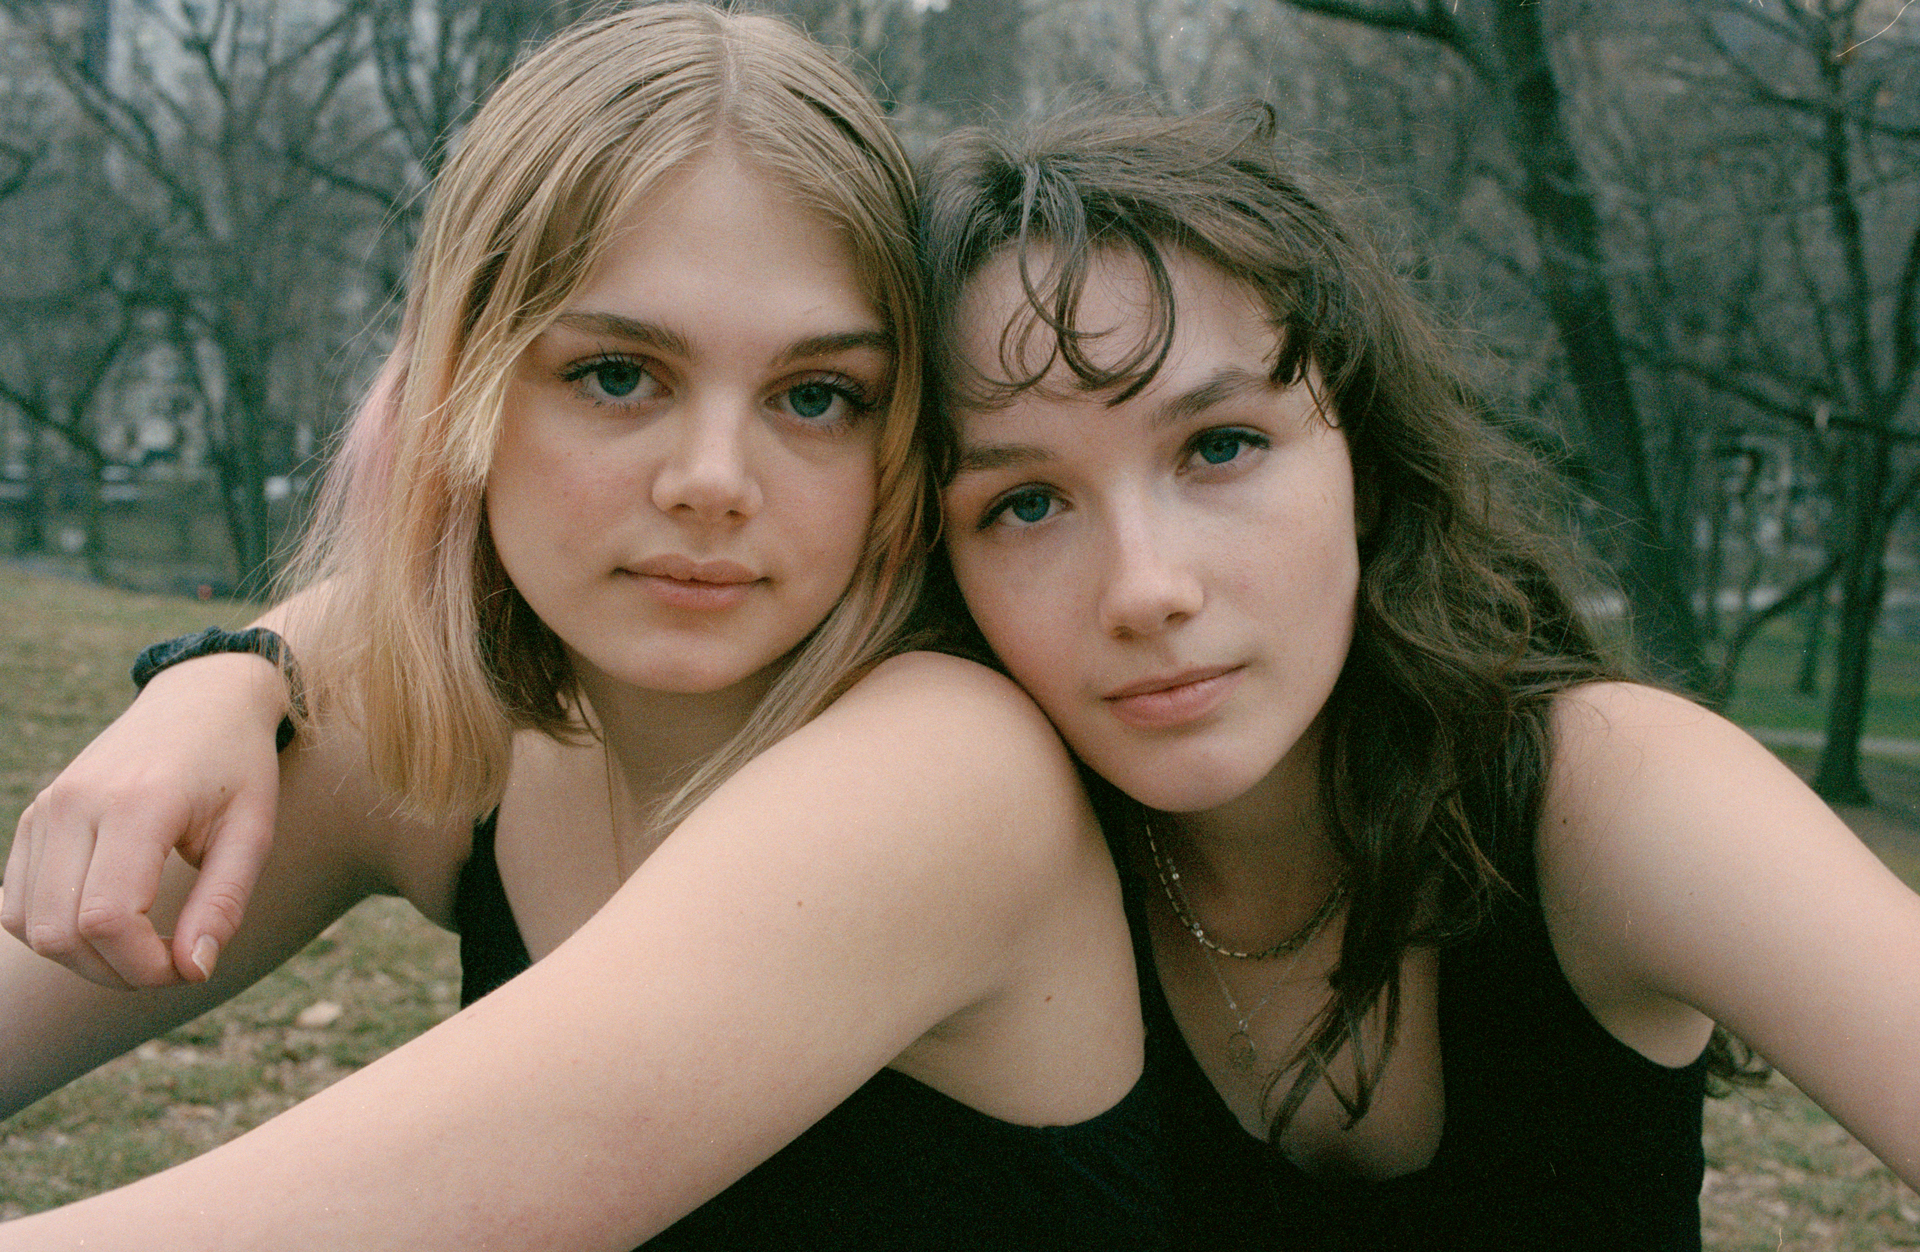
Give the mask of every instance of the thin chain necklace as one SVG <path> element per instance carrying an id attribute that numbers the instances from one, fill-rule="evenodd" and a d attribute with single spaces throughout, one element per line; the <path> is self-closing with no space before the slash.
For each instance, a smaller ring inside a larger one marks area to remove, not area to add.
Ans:
<path id="1" fill-rule="evenodd" d="M 1185 896 L 1178 869 L 1158 846 L 1151 823 L 1143 820 L 1143 828 L 1161 885 L 1175 916 L 1203 949 L 1234 959 L 1264 961 L 1295 953 L 1307 946 L 1335 915 L 1346 900 L 1347 891 L 1344 877 L 1337 881 L 1315 912 L 1299 929 L 1268 947 L 1257 951 L 1243 951 L 1226 947 L 1209 936 L 1193 912 Z"/>
<path id="2" fill-rule="evenodd" d="M 1175 916 L 1201 947 L 1202 956 L 1237 1025 L 1225 1041 L 1226 1060 L 1236 1072 L 1251 1075 L 1259 1070 L 1259 1055 L 1251 1034 L 1253 1019 L 1266 1007 L 1305 949 L 1334 916 L 1347 897 L 1344 878 L 1336 883 L 1311 918 L 1298 930 L 1258 953 L 1229 949 L 1208 936 L 1187 902 L 1176 865 L 1159 848 L 1150 822 L 1142 821 L 1148 844 L 1164 892 Z M 1260 1000 L 1249 1009 L 1242 1009 L 1218 964 L 1217 955 L 1257 962 L 1290 955 L 1293 959 Z"/>
<path id="3" fill-rule="evenodd" d="M 1260 1001 L 1247 1010 L 1242 1010 L 1217 964 L 1217 959 L 1212 951 L 1203 949 L 1202 954 L 1209 971 L 1213 976 L 1236 1022 L 1236 1028 L 1229 1034 L 1225 1044 L 1225 1054 L 1230 1066 L 1242 1074 L 1251 1074 L 1257 1071 L 1259 1062 L 1257 1049 L 1251 1036 L 1252 1019 L 1268 1005 L 1284 976 L 1274 983 Z"/>

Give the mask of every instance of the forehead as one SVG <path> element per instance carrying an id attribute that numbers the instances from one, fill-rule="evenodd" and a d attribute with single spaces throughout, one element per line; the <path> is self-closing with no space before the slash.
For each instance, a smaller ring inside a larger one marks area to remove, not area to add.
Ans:
<path id="1" fill-rule="evenodd" d="M 1247 371 L 1269 372 L 1278 356 L 1278 337 L 1263 303 L 1251 286 L 1183 249 L 1168 247 L 1161 250 L 1169 291 L 1157 292 L 1146 261 L 1132 251 L 1105 248 L 1092 252 L 1067 322 L 1092 366 L 1107 370 L 1136 356 L 1171 318 L 1173 329 L 1165 362 L 1141 394 L 1148 395 L 1190 382 L 1193 376 L 1230 366 Z M 1056 333 L 1037 315 L 1027 291 L 1029 282 L 1047 302 L 1055 256 L 1051 248 L 1040 244 L 1027 250 L 1024 279 L 1019 255 L 1011 248 L 996 255 L 969 280 L 958 302 L 954 345 L 969 372 L 991 384 L 1034 375 L 1053 358 L 1037 389 L 1056 394 L 1086 394 L 1087 389 L 1058 357 Z"/>
<path id="2" fill-rule="evenodd" d="M 879 325 L 882 318 L 851 241 L 819 211 L 803 203 L 776 180 L 721 149 L 667 176 L 609 225 L 605 243 L 573 303 L 595 303 L 640 297 L 659 303 L 703 303 L 717 289 L 763 288 L 770 303 L 758 312 L 810 313 L 818 320 Z"/>

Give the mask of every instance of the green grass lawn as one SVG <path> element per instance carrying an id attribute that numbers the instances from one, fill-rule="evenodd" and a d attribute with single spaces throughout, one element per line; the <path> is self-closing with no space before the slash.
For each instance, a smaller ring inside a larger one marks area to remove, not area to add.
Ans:
<path id="1" fill-rule="evenodd" d="M 0 1125 L 0 1219 L 52 1206 L 149 1174 L 244 1131 L 411 1037 L 452 1011 L 458 986 L 453 941 L 396 901 L 377 899 L 351 912 L 285 968 L 219 1010 L 102 1068 Z M 0 563 L 0 851 L 11 841 L 14 814 L 130 699 L 127 664 L 144 643 L 206 624 L 237 625 L 252 614 L 247 607 L 137 596 L 24 575 Z M 1709 1103 L 1706 1142 L 1711 1169 L 1704 1203 L 1706 1246 L 1714 1252 L 1774 1252 L 1781 1248 L 1853 1252 L 1920 1247 L 1920 1201 L 1807 1099 L 1777 1081 L 1767 1092 Z M 1900 694 L 1877 712 L 1902 708 L 1908 721 L 1877 721 L 1875 733 L 1907 735 L 1917 708 L 1914 649 L 1907 648 L 1879 670 Z M 1791 683 L 1791 667 L 1776 659 L 1753 666 L 1749 690 L 1770 724 L 1789 724 L 1761 695 Z"/>
<path id="2" fill-rule="evenodd" d="M 1801 663 L 1802 643 L 1799 630 L 1788 623 L 1775 623 L 1753 640 L 1745 651 L 1727 714 L 1744 725 L 1809 730 L 1823 730 L 1831 678 L 1831 640 L 1822 651 L 1819 695 L 1800 695 L 1793 687 Z M 1882 638 L 1876 641 L 1865 725 L 1866 735 L 1920 740 L 1920 641 Z"/>

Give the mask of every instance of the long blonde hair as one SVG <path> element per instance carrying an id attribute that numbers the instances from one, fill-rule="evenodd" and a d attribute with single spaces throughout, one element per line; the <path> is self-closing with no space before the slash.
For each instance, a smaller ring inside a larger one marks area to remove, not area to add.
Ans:
<path id="1" fill-rule="evenodd" d="M 484 492 L 511 370 L 587 276 L 627 211 L 721 143 L 847 238 L 863 285 L 895 339 L 895 373 L 879 446 L 876 503 L 866 546 L 847 594 L 793 656 L 746 726 L 663 803 L 654 820 L 670 827 L 746 760 L 808 720 L 893 647 L 918 588 L 929 496 L 914 427 L 921 397 L 918 281 L 912 242 L 913 189 L 909 164 L 873 98 L 828 52 L 783 22 L 667 2 L 576 25 L 530 55 L 482 107 L 439 177 L 430 200 L 397 345 L 343 440 L 289 585 L 317 587 L 300 638 L 315 716 L 344 712 L 365 732 L 373 775 L 405 810 L 434 820 L 476 816 L 499 802 L 515 729 L 584 734 L 567 653 L 506 579 L 484 528 Z"/>

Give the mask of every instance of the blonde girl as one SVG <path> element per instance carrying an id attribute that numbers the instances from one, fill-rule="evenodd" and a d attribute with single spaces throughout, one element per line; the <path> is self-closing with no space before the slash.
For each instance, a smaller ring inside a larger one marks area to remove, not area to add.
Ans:
<path id="1" fill-rule="evenodd" d="M 620 13 L 564 33 L 515 71 L 478 115 L 434 191 L 396 351 L 345 441 L 306 560 L 307 589 L 276 615 L 302 661 L 309 713 L 274 791 L 240 788 L 235 811 L 280 812 L 269 859 L 251 896 L 210 863 L 182 920 L 193 876 L 177 859 L 122 913 L 60 838 L 84 789 L 57 783 L 24 815 L 7 868 L 0 975 L 0 1102 L 8 1111 L 246 987 L 366 894 L 395 893 L 461 931 L 468 1007 L 449 1021 L 237 1141 L 143 1182 L 0 1228 L 0 1248 L 1153 1247 L 1161 1237 L 1131 944 L 1110 859 L 1065 754 L 1039 714 L 1004 678 L 956 658 L 901 651 L 899 636 L 915 591 L 927 479 L 916 441 L 918 335 L 908 170 L 874 102 L 829 55 L 780 23 L 669 3 Z M 161 745 L 211 753 L 238 777 L 265 765 L 246 717 L 166 717 L 185 668 L 165 674 L 74 770 L 82 782 Z M 147 806 L 118 784 L 87 826 L 103 861 L 181 811 Z M 255 656 L 196 661 L 272 682 L 280 678 Z M 153 918 L 174 929 L 178 951 L 139 936 Z M 181 983 L 135 995 L 97 983 Z"/>

